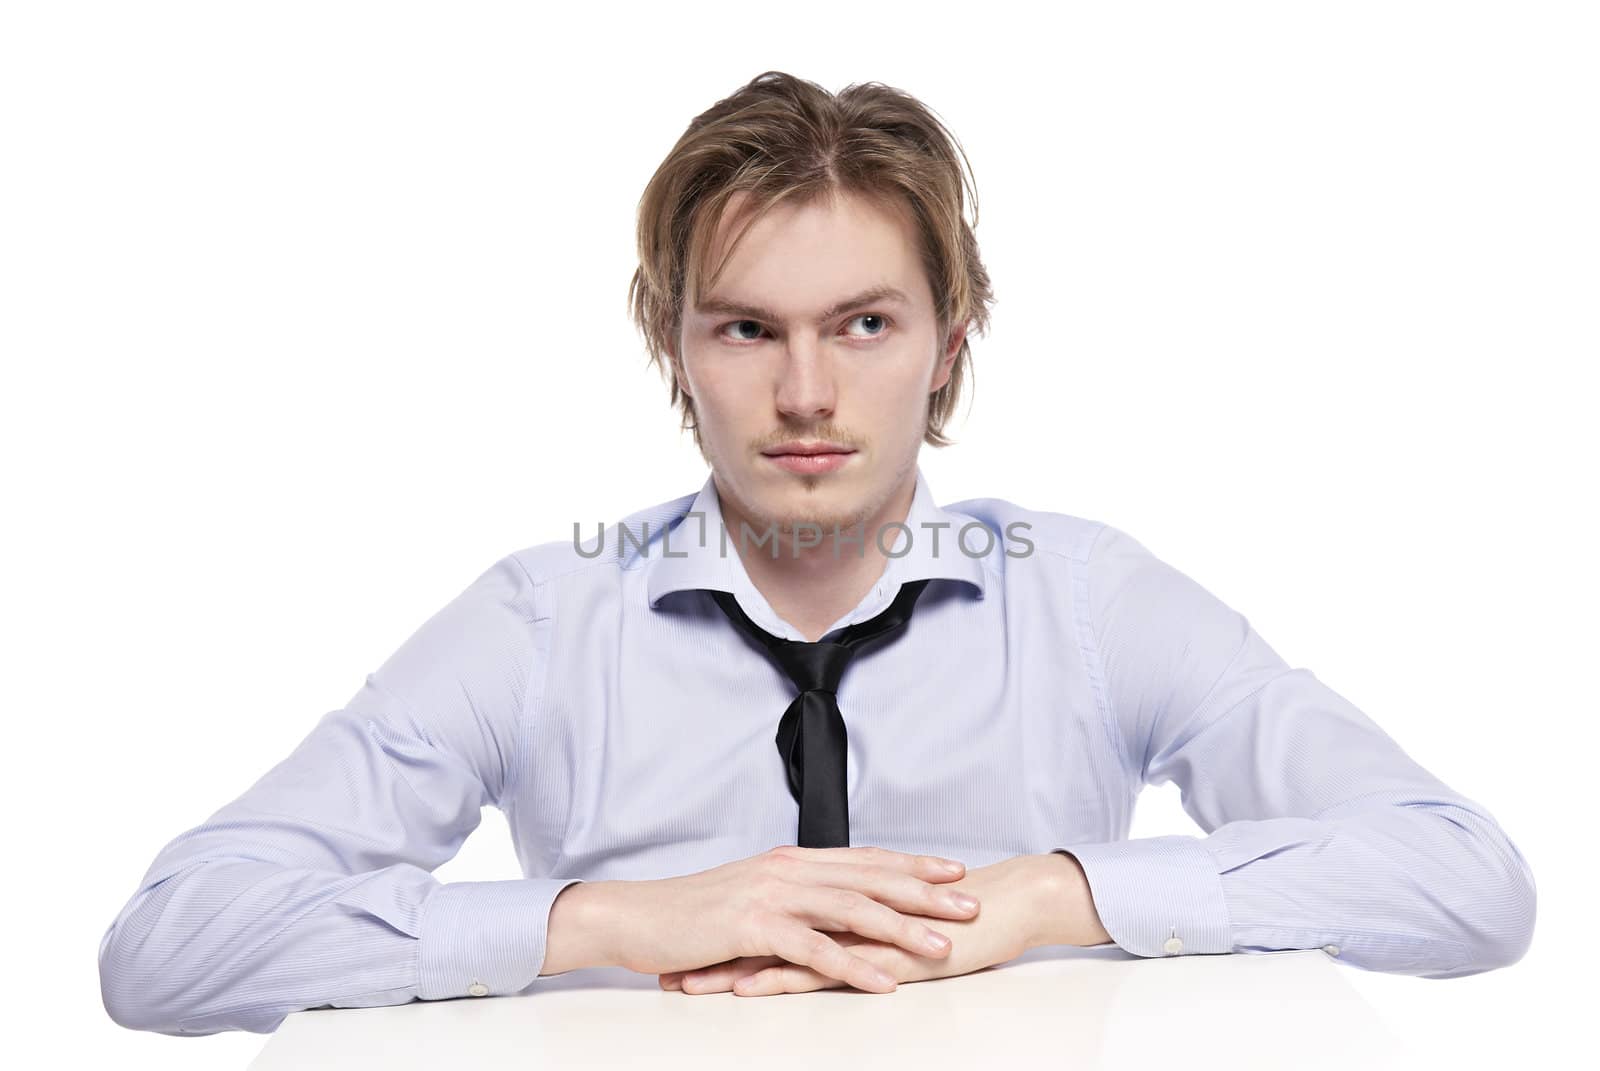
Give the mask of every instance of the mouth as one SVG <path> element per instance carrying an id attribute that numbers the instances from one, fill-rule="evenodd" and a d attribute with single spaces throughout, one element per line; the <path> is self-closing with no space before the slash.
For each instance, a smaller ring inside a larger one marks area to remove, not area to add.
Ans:
<path id="1" fill-rule="evenodd" d="M 778 446 L 762 452 L 769 456 L 773 456 L 785 454 L 807 456 L 825 453 L 853 453 L 853 449 L 834 441 L 821 441 L 809 442 L 794 440 L 779 444 Z"/>
<path id="2" fill-rule="evenodd" d="M 809 474 L 832 472 L 842 468 L 857 451 L 834 443 L 807 444 L 803 443 L 789 443 L 762 453 L 775 464 L 791 472 Z"/>

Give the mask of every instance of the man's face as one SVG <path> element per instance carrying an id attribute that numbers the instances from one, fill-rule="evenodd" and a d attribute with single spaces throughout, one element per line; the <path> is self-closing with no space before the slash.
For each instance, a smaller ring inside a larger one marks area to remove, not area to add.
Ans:
<path id="1" fill-rule="evenodd" d="M 779 206 L 749 230 L 713 290 L 686 304 L 680 341 L 682 385 L 694 402 L 705 455 L 713 468 L 731 536 L 737 538 L 741 519 L 759 534 L 772 524 L 788 534 L 799 521 L 818 524 L 825 537 L 859 522 L 882 523 L 885 511 L 908 503 L 931 394 L 946 383 L 966 329 L 959 325 L 948 339 L 940 337 L 929 283 L 922 268 L 914 233 L 907 223 L 860 197 L 847 195 L 803 207 Z M 817 470 L 773 456 L 782 443 L 838 443 L 851 453 Z M 725 212 L 711 256 L 715 264 L 740 224 L 741 193 Z M 880 287 L 904 296 L 877 296 L 837 309 L 837 304 Z M 847 543 L 839 556 L 858 552 Z M 821 544 L 831 555 L 831 538 Z"/>

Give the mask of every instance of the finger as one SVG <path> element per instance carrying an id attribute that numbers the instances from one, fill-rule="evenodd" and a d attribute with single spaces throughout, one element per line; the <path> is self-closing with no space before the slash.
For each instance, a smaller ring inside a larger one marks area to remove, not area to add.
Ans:
<path id="1" fill-rule="evenodd" d="M 793 893 L 791 913 L 800 914 L 817 929 L 850 932 L 881 942 L 894 945 L 920 956 L 943 959 L 953 948 L 950 939 L 917 919 L 908 917 L 869 896 L 852 890 L 819 886 L 799 886 Z"/>
<path id="2" fill-rule="evenodd" d="M 788 962 L 810 967 L 820 974 L 870 992 L 893 992 L 897 985 L 894 978 L 864 958 L 851 954 L 825 934 L 798 923 L 784 922 L 779 924 L 773 936 L 774 952 Z"/>
<path id="3" fill-rule="evenodd" d="M 897 911 L 931 917 L 967 920 L 975 916 L 978 909 L 977 900 L 964 890 L 946 888 L 892 867 L 807 860 L 785 854 L 776 874 L 781 879 L 804 885 L 825 886 L 853 891 Z M 940 954 L 918 946 L 918 954 Z M 821 852 L 840 849 L 806 849 Z"/>
<path id="4" fill-rule="evenodd" d="M 807 861 L 879 866 L 900 871 L 930 882 L 943 882 L 962 879 L 966 873 L 965 863 L 937 856 L 909 854 L 875 846 L 817 848 L 783 845 L 771 851 Z"/>
<path id="5" fill-rule="evenodd" d="M 735 979 L 783 963 L 782 957 L 772 956 L 744 957 L 709 967 L 681 973 L 680 986 L 683 992 L 694 994 L 731 991 Z"/>
<path id="6" fill-rule="evenodd" d="M 735 980 L 733 991 L 738 996 L 761 996 L 788 993 L 808 992 L 824 988 L 839 987 L 843 984 L 837 980 L 824 977 L 809 968 L 787 964 L 765 969 Z"/>
<path id="7" fill-rule="evenodd" d="M 699 971 L 690 972 L 683 977 L 680 988 L 686 994 L 696 995 L 729 991 L 732 987 L 732 975 L 725 969 L 708 969 Z"/>
<path id="8" fill-rule="evenodd" d="M 664 989 L 675 989 L 679 987 L 684 976 L 691 972 L 687 969 L 674 971 L 663 972 L 658 975 L 658 981 Z"/>
<path id="9" fill-rule="evenodd" d="M 753 961 L 748 956 L 713 965 L 709 967 L 669 972 L 659 975 L 658 980 L 662 988 L 666 990 L 682 990 L 684 981 L 691 975 L 702 975 L 706 972 L 717 969 L 726 968 L 734 964 Z M 775 962 L 774 957 L 767 957 L 757 967 L 763 967 Z"/>

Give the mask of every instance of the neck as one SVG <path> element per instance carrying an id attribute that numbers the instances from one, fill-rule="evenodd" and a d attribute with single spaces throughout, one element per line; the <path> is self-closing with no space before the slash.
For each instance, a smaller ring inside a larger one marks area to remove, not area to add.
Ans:
<path id="1" fill-rule="evenodd" d="M 821 535 L 813 529 L 776 526 L 776 536 L 758 544 L 756 540 L 766 535 L 768 526 L 753 519 L 717 484 L 724 525 L 749 578 L 775 612 L 810 642 L 818 641 L 832 623 L 855 606 L 882 577 L 889 559 L 879 547 L 878 535 L 885 525 L 906 522 L 916 488 L 915 470 L 873 515 L 849 527 L 841 527 L 837 551 L 831 524 L 822 525 Z M 882 537 L 886 550 L 896 550 L 905 532 L 894 527 Z M 747 543 L 741 536 L 747 524 L 751 533 Z"/>

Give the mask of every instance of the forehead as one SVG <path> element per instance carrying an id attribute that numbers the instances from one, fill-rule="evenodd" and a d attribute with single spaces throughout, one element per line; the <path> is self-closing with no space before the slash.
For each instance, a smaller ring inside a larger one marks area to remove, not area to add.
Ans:
<path id="1" fill-rule="evenodd" d="M 710 273 L 721 270 L 709 291 L 699 282 L 691 290 L 699 300 L 743 301 L 784 295 L 797 310 L 810 310 L 842 296 L 875 287 L 897 287 L 916 301 L 931 301 L 922 269 L 916 232 L 904 207 L 849 192 L 825 196 L 803 204 L 785 203 L 771 207 L 752 224 L 747 194 L 741 191 L 731 198 L 711 237 L 706 264 L 697 266 L 708 282 Z"/>

